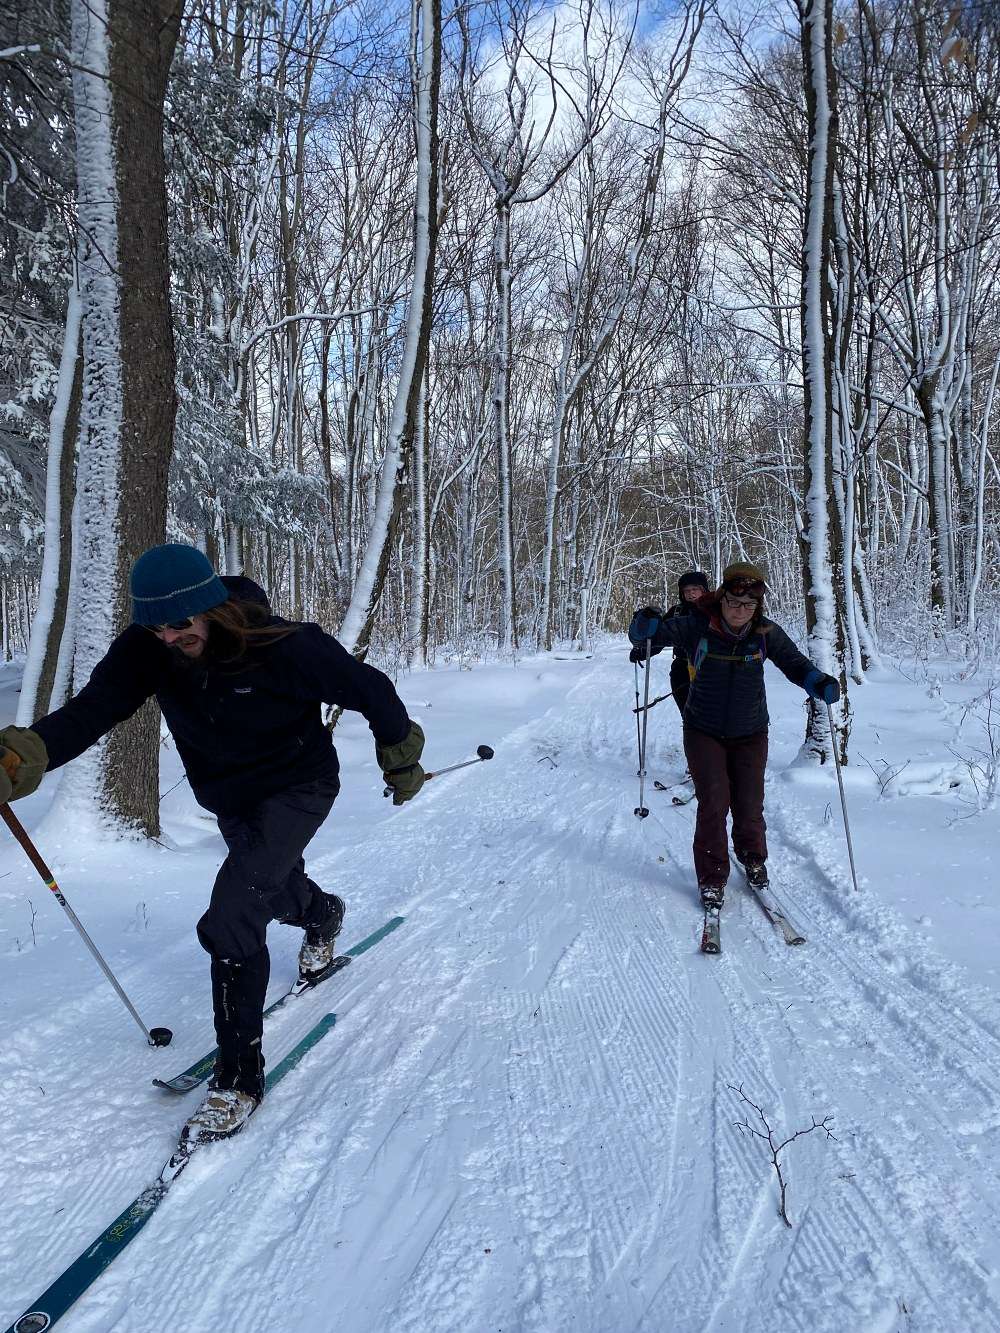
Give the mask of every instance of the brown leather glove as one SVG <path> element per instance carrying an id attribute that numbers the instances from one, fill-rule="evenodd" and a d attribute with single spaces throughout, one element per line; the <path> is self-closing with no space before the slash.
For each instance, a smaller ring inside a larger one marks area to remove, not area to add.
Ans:
<path id="1" fill-rule="evenodd" d="M 48 758 L 46 747 L 40 736 L 30 729 L 10 726 L 0 731 L 0 802 L 7 802 L 32 794 L 38 787 L 47 768 Z"/>
<path id="2" fill-rule="evenodd" d="M 376 746 L 377 761 L 383 772 L 386 782 L 393 790 L 393 804 L 397 806 L 414 797 L 425 783 L 424 772 L 419 762 L 425 739 L 421 726 L 413 721 L 407 735 L 401 742 L 390 746 Z"/>

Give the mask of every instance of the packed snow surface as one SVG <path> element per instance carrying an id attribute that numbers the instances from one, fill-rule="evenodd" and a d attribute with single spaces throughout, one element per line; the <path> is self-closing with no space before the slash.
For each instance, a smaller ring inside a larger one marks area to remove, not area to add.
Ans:
<path id="1" fill-rule="evenodd" d="M 426 765 L 440 767 L 495 745 L 496 759 L 440 780 L 401 810 L 383 800 L 370 734 L 355 714 L 337 727 L 345 790 L 306 857 L 314 878 L 347 898 L 346 946 L 400 913 L 407 923 L 316 993 L 285 1007 L 264 1034 L 271 1066 L 328 1010 L 337 1026 L 275 1090 L 241 1137 L 200 1153 L 147 1226 L 61 1322 L 67 1333 L 271 1331 L 520 1333 L 529 1330 L 899 1333 L 1000 1329 L 1000 1007 L 996 987 L 1000 912 L 993 865 L 999 823 L 989 779 L 988 738 L 969 706 L 986 686 L 945 664 L 882 677 L 854 690 L 855 724 L 847 783 L 862 894 L 851 889 L 834 773 L 793 765 L 803 730 L 802 694 L 769 668 L 772 734 L 767 797 L 773 887 L 808 944 L 789 949 L 734 874 L 723 914 L 723 955 L 703 957 L 689 848 L 695 810 L 647 788 L 651 817 L 638 821 L 633 679 L 623 640 L 582 661 L 549 657 L 402 676 L 398 689 L 427 734 Z M 173 1027 L 173 1046 L 151 1051 L 18 847 L 0 846 L 0 941 L 5 981 L 0 1008 L 0 1327 L 12 1322 L 158 1172 L 199 1093 L 178 1100 L 150 1086 L 153 1075 L 174 1075 L 213 1045 L 207 964 L 193 932 L 224 850 L 213 822 L 196 808 L 169 743 L 163 747 L 164 845 L 95 842 L 48 814 L 56 777 L 17 810 L 147 1023 Z M 828 1116 L 835 1139 L 815 1130 L 783 1150 L 790 1229 L 778 1217 L 777 1181 L 766 1145 L 736 1127 L 749 1114 L 740 1086 L 782 1139 Z M 650 714 L 650 774 L 668 783 L 683 774 L 677 712 L 666 702 Z M 294 978 L 300 932 L 272 926 L 272 995 Z M 14 715 L 16 677 L 0 675 L 0 707 Z M 657 693 L 666 681 L 666 655 L 652 665 Z"/>

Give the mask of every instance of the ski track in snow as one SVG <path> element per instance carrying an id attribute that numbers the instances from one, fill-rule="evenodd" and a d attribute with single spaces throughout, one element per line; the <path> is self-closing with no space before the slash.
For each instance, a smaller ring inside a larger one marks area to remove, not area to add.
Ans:
<path id="1" fill-rule="evenodd" d="M 338 1022 L 237 1139 L 198 1156 L 145 1230 L 64 1320 L 67 1333 L 319 1327 L 345 1333 L 561 1333 L 766 1333 L 943 1333 L 1000 1329 L 1000 1288 L 989 1251 L 1000 1213 L 1000 1005 L 926 945 L 905 934 L 872 890 L 852 895 L 837 827 L 812 827 L 797 810 L 792 787 L 772 774 L 767 799 L 773 889 L 809 942 L 789 949 L 734 874 L 727 894 L 721 958 L 703 958 L 689 847 L 695 811 L 650 791 L 648 821 L 634 819 L 634 735 L 618 656 L 566 671 L 566 697 L 504 738 L 495 763 L 428 790 L 417 804 L 345 848 L 321 844 L 310 871 L 349 899 L 345 940 L 356 941 L 397 909 L 407 923 L 308 1000 L 291 1005 L 264 1037 L 271 1062 L 328 1009 Z M 124 1057 L 104 1095 L 78 1085 L 81 1063 L 98 1070 L 115 1016 L 82 980 L 71 1004 L 2 1043 L 7 1181 L 0 1220 L 3 1314 L 13 1318 L 156 1172 L 195 1096 L 177 1101 L 145 1090 L 149 1053 Z M 835 1142 L 818 1130 L 785 1149 L 791 1231 L 778 1219 L 776 1181 L 765 1146 L 734 1127 L 749 1112 L 731 1088 L 742 1085 L 781 1137 L 831 1114 Z M 39 1053 L 73 1041 L 74 1064 L 47 1068 L 37 1116 L 23 1110 L 39 1078 Z M 170 949 L 133 972 L 155 1002 L 155 977 L 174 957 Z M 37 1198 L 62 1200 L 66 1211 L 33 1210 Z M 71 1125 L 53 1146 L 43 1126 Z M 675 750 L 650 767 L 682 767 Z M 171 1051 L 170 1073 L 187 1061 Z"/>

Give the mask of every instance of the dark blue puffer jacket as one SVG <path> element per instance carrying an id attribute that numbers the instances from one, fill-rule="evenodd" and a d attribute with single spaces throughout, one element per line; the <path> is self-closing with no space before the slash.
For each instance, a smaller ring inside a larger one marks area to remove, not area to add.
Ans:
<path id="1" fill-rule="evenodd" d="M 737 638 L 724 626 L 717 602 L 705 598 L 693 608 L 693 613 L 661 620 L 651 640 L 652 656 L 669 646 L 681 648 L 697 670 L 689 691 L 683 715 L 684 725 L 719 739 L 744 737 L 766 730 L 769 721 L 764 682 L 764 661 L 771 660 L 790 681 L 804 689 L 810 673 L 820 674 L 814 664 L 801 653 L 783 629 L 774 622 L 762 617 L 760 623 Z"/>
<path id="2" fill-rule="evenodd" d="M 321 704 L 331 704 L 362 713 L 379 745 L 393 745 L 405 739 L 411 723 L 390 679 L 376 669 L 359 662 L 316 624 L 294 626 L 286 637 L 251 648 L 237 663 L 182 660 L 145 628 L 132 625 L 116 638 L 82 690 L 63 707 L 32 724 L 46 745 L 50 770 L 62 766 L 86 750 L 113 727 L 133 714 L 152 695 L 157 699 L 199 804 L 216 813 L 236 813 L 279 791 L 321 778 L 337 778 L 339 764 L 329 731 L 322 723 Z M 278 626 L 288 623 L 272 616 L 269 623 Z"/>

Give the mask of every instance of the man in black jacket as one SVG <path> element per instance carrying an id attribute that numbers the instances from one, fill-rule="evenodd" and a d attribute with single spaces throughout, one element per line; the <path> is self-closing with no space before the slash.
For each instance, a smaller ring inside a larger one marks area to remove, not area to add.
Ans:
<path id="1" fill-rule="evenodd" d="M 303 977 L 314 980 L 331 963 L 345 908 L 340 897 L 323 892 L 305 873 L 302 852 L 328 814 L 339 789 L 339 761 L 320 712 L 323 703 L 361 712 L 373 732 L 378 760 L 398 805 L 416 795 L 423 782 L 421 728 L 411 721 L 388 677 L 357 660 L 316 625 L 287 622 L 272 615 L 262 590 L 248 579 L 221 580 L 204 555 L 192 546 L 169 544 L 146 551 L 131 571 L 133 623 L 116 638 L 82 690 L 67 704 L 28 728 L 8 727 L 0 735 L 9 756 L 0 770 L 0 801 L 30 794 L 45 772 L 71 761 L 155 695 L 198 803 L 215 814 L 228 850 L 197 932 L 209 955 L 218 1053 L 209 1096 L 185 1127 L 186 1138 L 223 1138 L 241 1129 L 263 1096 L 262 1015 L 269 974 L 266 928 L 274 919 L 306 930 L 299 962 Z"/>
<path id="2" fill-rule="evenodd" d="M 732 810 L 734 850 L 752 885 L 767 885 L 765 823 L 763 815 L 764 780 L 769 722 L 762 669 L 768 659 L 811 696 L 832 704 L 841 697 L 837 680 L 823 673 L 800 652 L 785 632 L 762 614 L 766 586 L 762 572 L 750 563 L 730 564 L 714 597 L 702 598 L 692 614 L 665 619 L 657 607 L 637 610 L 628 634 L 641 661 L 649 639 L 651 656 L 668 646 L 679 646 L 690 661 L 694 674 L 683 715 L 685 752 L 698 803 L 693 852 L 698 885 L 705 907 L 720 908 L 729 874 L 727 817 Z"/>

